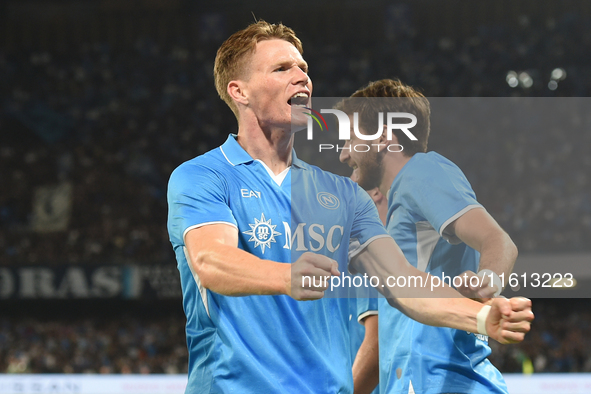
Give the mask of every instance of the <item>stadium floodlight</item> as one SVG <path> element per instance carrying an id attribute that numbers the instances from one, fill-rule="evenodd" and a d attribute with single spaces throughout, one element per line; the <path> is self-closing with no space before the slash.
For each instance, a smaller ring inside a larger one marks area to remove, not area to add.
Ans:
<path id="1" fill-rule="evenodd" d="M 551 75 L 551 79 L 556 81 L 563 80 L 566 78 L 566 71 L 562 68 L 556 68 L 552 71 Z"/>
<path id="2" fill-rule="evenodd" d="M 511 88 L 513 88 L 517 87 L 519 83 L 516 72 L 512 70 L 511 70 L 507 73 L 506 80 L 506 81 Z"/>
<path id="3" fill-rule="evenodd" d="M 533 80 L 531 76 L 526 72 L 524 71 L 519 74 L 519 81 L 524 88 L 530 88 L 533 84 Z"/>

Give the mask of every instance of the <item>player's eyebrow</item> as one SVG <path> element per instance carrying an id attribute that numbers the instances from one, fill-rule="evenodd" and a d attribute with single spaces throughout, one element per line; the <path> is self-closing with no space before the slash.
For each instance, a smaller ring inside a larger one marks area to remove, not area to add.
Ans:
<path id="1" fill-rule="evenodd" d="M 306 62 L 302 60 L 299 64 L 299 67 L 306 73 L 308 73 L 308 66 L 307 62 Z"/>
<path id="2" fill-rule="evenodd" d="M 302 60 L 303 61 L 284 60 L 280 59 L 274 63 L 273 64 L 272 68 L 283 67 L 287 68 L 291 67 L 295 65 L 301 69 L 306 73 L 308 72 L 308 63 Z"/>

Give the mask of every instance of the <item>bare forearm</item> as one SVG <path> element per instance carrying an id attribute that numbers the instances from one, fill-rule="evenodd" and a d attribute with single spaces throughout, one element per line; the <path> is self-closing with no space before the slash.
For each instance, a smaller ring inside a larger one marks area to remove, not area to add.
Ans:
<path id="1" fill-rule="evenodd" d="M 488 269 L 500 275 L 504 273 L 506 278 L 512 271 L 518 254 L 517 248 L 508 235 L 502 231 L 487 238 L 487 242 L 483 242 L 480 252 L 481 253 L 479 266 L 479 270 Z"/>
<path id="2" fill-rule="evenodd" d="M 509 300 L 501 297 L 493 299 L 490 305 L 484 306 L 480 303 L 463 297 L 455 290 L 446 285 L 424 288 L 416 286 L 401 289 L 397 287 L 384 286 L 377 287 L 387 298 L 389 303 L 417 321 L 427 325 L 449 327 L 470 332 L 485 334 L 502 343 L 513 343 L 522 341 L 525 333 L 529 331 L 533 315 L 531 311 L 531 300 L 515 298 Z M 409 264 L 392 238 L 381 238 L 374 241 L 352 260 L 353 268 L 359 272 L 364 272 L 372 276 L 377 276 L 382 281 L 389 276 L 416 276 L 424 280 L 435 279 L 429 275 L 416 269 Z"/>
<path id="3" fill-rule="evenodd" d="M 389 301 L 391 305 L 396 307 L 413 319 L 427 325 L 443 327 L 448 327 L 469 332 L 477 332 L 477 326 L 476 317 L 478 313 L 482 308 L 482 304 L 472 300 L 463 298 L 404 298 L 398 299 L 394 302 Z"/>
<path id="4" fill-rule="evenodd" d="M 225 295 L 233 296 L 254 295 L 269 295 L 286 294 L 289 286 L 290 264 L 280 263 L 261 259 L 253 255 L 231 246 L 219 244 L 220 245 L 210 245 L 206 250 L 195 253 L 191 258 L 191 263 L 194 271 L 198 274 L 203 286 L 215 292 Z"/>
<path id="5" fill-rule="evenodd" d="M 378 315 L 370 316 L 365 319 L 365 337 L 358 351 L 352 368 L 354 384 L 354 394 L 368 394 L 372 392 L 379 382 L 379 356 L 378 333 Z"/>
<path id="6" fill-rule="evenodd" d="M 418 270 L 407 262 L 398 246 L 391 238 L 381 238 L 371 243 L 359 256 L 355 263 L 359 263 L 364 271 L 370 276 L 377 276 L 381 283 L 388 283 L 387 278 L 401 276 L 405 278 L 406 286 L 378 286 L 377 288 L 388 300 L 391 305 L 399 309 L 410 317 L 424 324 L 436 326 L 446 326 L 476 333 L 476 316 L 482 307 L 482 304 L 463 297 L 454 289 L 445 284 L 438 278 L 433 278 L 428 274 Z M 437 285 L 431 287 L 432 283 Z"/>
<path id="7" fill-rule="evenodd" d="M 450 225 L 448 231 L 454 234 L 462 241 L 472 248 L 480 252 L 480 260 L 478 270 L 488 269 L 500 275 L 504 273 L 507 277 L 512 271 L 518 254 L 517 248 L 509 236 L 487 212 L 480 208 L 471 210 L 463 215 Z"/>
<path id="8" fill-rule="evenodd" d="M 329 283 L 324 279 L 333 275 L 340 276 L 337 262 L 325 256 L 308 252 L 304 253 L 293 263 L 282 263 L 261 259 L 256 256 L 238 248 L 238 233 L 236 228 L 224 223 L 209 225 L 190 230 L 185 236 L 187 259 L 193 273 L 197 275 L 202 285 L 206 288 L 217 293 L 230 296 L 259 295 L 274 295 L 285 294 L 297 300 L 315 300 L 323 297 Z M 307 283 L 303 278 L 308 278 Z"/>
<path id="9" fill-rule="evenodd" d="M 385 287 L 386 291 L 384 295 L 388 298 L 389 303 L 413 319 L 427 325 L 449 327 L 471 332 L 477 332 L 476 316 L 482 307 L 482 304 L 464 297 L 453 288 L 428 274 L 409 266 L 404 269 L 404 274 L 407 278 L 421 276 L 421 283 L 429 283 L 428 287 L 419 286 L 399 287 Z M 430 287 L 433 282 L 438 285 Z"/>

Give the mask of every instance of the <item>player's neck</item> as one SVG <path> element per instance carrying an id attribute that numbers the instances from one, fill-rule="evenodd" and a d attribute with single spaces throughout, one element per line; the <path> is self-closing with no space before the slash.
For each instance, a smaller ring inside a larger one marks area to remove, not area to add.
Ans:
<path id="1" fill-rule="evenodd" d="M 385 196 L 387 196 L 390 188 L 394 180 L 398 174 L 406 164 L 412 158 L 401 154 L 403 153 L 392 153 L 385 155 L 382 165 L 384 166 L 384 170 L 379 188 L 380 192 Z"/>
<path id="2" fill-rule="evenodd" d="M 260 129 L 240 127 L 238 134 L 237 141 L 241 146 L 253 159 L 263 161 L 271 170 L 276 175 L 282 172 L 291 165 L 292 158 L 293 136 L 289 131 L 275 130 L 266 132 Z"/>

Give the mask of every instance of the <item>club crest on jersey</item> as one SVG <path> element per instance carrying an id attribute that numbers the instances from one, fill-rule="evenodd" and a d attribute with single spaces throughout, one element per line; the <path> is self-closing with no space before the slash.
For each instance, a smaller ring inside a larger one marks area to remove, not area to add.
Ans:
<path id="1" fill-rule="evenodd" d="M 317 199 L 320 204 L 324 207 L 331 210 L 337 209 L 340 205 L 340 202 L 338 198 L 332 194 L 327 192 L 321 192 L 317 194 Z"/>
<path id="2" fill-rule="evenodd" d="M 254 246 L 255 248 L 259 246 L 261 247 L 261 252 L 264 254 L 266 248 L 271 248 L 271 243 L 276 243 L 275 236 L 281 235 L 281 233 L 274 230 L 278 225 L 271 225 L 271 219 L 267 220 L 265 218 L 264 213 L 261 214 L 261 219 L 254 218 L 255 224 L 249 224 L 251 230 L 245 231 L 243 233 L 252 237 L 247 241 L 254 242 Z"/>

